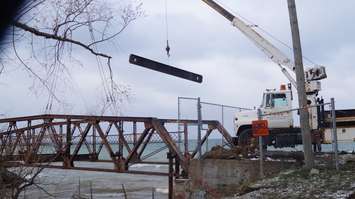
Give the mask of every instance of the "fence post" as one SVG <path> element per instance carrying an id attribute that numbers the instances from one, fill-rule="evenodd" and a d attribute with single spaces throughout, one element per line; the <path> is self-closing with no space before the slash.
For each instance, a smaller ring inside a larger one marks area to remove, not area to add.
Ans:
<path id="1" fill-rule="evenodd" d="M 202 156 L 202 152 L 201 139 L 202 121 L 201 106 L 200 96 L 199 98 L 198 96 L 197 101 L 197 106 L 198 122 L 198 138 L 197 143 L 198 141 L 197 145 L 199 154 L 199 160 Z"/>
<path id="2" fill-rule="evenodd" d="M 168 183 L 168 187 L 169 193 L 168 197 L 169 199 L 173 199 L 174 191 L 173 184 L 174 176 L 173 159 L 174 158 L 172 153 L 169 149 L 169 153 L 168 151 L 167 156 L 169 163 L 169 168 Z"/>
<path id="3" fill-rule="evenodd" d="M 153 186 L 152 191 L 152 199 L 155 199 L 155 188 Z"/>
<path id="4" fill-rule="evenodd" d="M 126 190 L 124 184 L 122 184 L 122 190 L 124 195 L 124 199 L 127 199 L 127 195 Z"/>
<path id="5" fill-rule="evenodd" d="M 78 191 L 78 195 L 80 199 L 81 196 L 81 185 L 80 176 L 79 178 Z"/>
<path id="6" fill-rule="evenodd" d="M 93 134 L 92 139 L 92 148 L 93 146 L 92 150 L 93 148 L 92 152 L 93 151 L 92 157 L 93 159 L 91 160 L 96 160 L 97 153 L 96 144 L 96 128 L 92 128 L 92 136 Z"/>
<path id="7" fill-rule="evenodd" d="M 133 123 L 133 146 L 136 146 L 137 142 L 137 123 L 135 120 Z"/>
<path id="8" fill-rule="evenodd" d="M 188 127 L 186 123 L 184 123 L 184 148 L 185 154 L 186 156 L 189 152 L 189 147 L 188 132 Z"/>
<path id="9" fill-rule="evenodd" d="M 259 162 L 260 160 L 260 177 L 263 178 L 264 178 L 263 160 L 264 159 L 263 148 L 263 137 L 261 136 L 259 136 L 259 151 L 260 155 L 259 160 L 260 158 Z M 258 120 L 262 120 L 262 115 L 260 107 L 257 111 L 258 119 Z"/>
<path id="10" fill-rule="evenodd" d="M 178 147 L 180 151 L 181 136 L 180 131 L 181 133 L 180 121 L 181 117 L 180 119 L 181 115 L 181 110 L 180 97 L 178 97 L 178 123 L 177 121 L 178 127 Z"/>
<path id="11" fill-rule="evenodd" d="M 90 181 L 90 199 L 93 199 L 93 194 L 92 181 Z"/>
<path id="12" fill-rule="evenodd" d="M 221 106 L 221 111 L 222 117 L 221 118 L 223 128 L 224 126 L 224 105 Z M 222 148 L 224 146 L 225 142 L 223 135 L 222 138 Z"/>
<path id="13" fill-rule="evenodd" d="M 333 138 L 332 143 L 333 141 L 333 147 L 335 163 L 336 170 L 339 170 L 338 152 L 338 143 L 337 134 L 336 119 L 335 106 L 335 102 L 334 98 L 331 98 L 331 102 L 332 120 L 332 132 Z"/>

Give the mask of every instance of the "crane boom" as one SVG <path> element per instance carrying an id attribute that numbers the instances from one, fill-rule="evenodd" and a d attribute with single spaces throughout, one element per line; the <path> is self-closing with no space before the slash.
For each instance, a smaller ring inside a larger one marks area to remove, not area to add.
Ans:
<path id="1" fill-rule="evenodd" d="M 281 51 L 257 32 L 238 17 L 234 15 L 213 0 L 201 0 L 204 2 L 223 16 L 228 20 L 256 45 L 259 49 L 263 52 L 275 63 L 280 66 L 281 70 L 284 74 L 289 80 L 296 89 L 297 87 L 295 80 L 285 67 L 287 67 L 290 71 L 295 72 L 295 67 L 293 62 Z M 321 66 L 314 66 L 313 68 L 306 70 L 305 74 L 307 82 L 315 81 L 326 78 L 327 76 L 325 71 L 325 67 Z M 314 87 L 316 93 L 320 90 L 320 87 Z M 311 85 L 320 85 L 318 82 Z"/>

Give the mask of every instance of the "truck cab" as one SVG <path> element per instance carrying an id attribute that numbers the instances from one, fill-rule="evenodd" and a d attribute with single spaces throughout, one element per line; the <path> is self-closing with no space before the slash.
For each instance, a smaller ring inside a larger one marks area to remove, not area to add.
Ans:
<path id="1" fill-rule="evenodd" d="M 269 128 L 293 128 L 293 117 L 292 112 L 281 112 L 292 109 L 292 91 L 290 86 L 286 88 L 286 85 L 281 85 L 280 90 L 274 89 L 267 89 L 263 94 L 263 98 L 260 107 L 261 112 L 263 116 L 263 119 L 268 121 Z M 251 129 L 252 121 L 259 119 L 257 115 L 257 109 L 249 111 L 241 111 L 236 113 L 234 118 L 235 130 L 238 138 L 244 131 L 244 134 L 247 130 L 250 135 Z M 271 114 L 276 113 L 278 114 Z"/>

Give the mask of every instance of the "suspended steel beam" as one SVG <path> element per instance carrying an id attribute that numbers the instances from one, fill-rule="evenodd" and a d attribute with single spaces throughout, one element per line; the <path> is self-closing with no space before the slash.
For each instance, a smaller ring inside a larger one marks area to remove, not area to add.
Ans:
<path id="1" fill-rule="evenodd" d="M 197 74 L 184 70 L 174 67 L 145 58 L 135 55 L 131 54 L 129 58 L 129 62 L 132 64 L 136 65 L 153 70 L 181 78 L 199 83 L 202 83 L 203 78 L 201 75 Z"/>

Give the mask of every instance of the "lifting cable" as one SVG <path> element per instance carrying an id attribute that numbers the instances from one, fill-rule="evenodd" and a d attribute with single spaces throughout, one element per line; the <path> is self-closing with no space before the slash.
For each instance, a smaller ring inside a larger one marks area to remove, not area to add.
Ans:
<path id="1" fill-rule="evenodd" d="M 170 49 L 171 49 L 169 45 L 169 29 L 168 14 L 168 0 L 165 0 L 165 20 L 166 36 L 166 48 L 165 48 L 168 58 L 170 57 Z"/>

